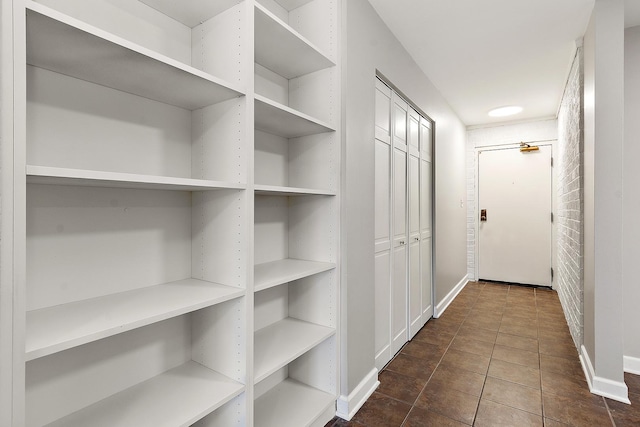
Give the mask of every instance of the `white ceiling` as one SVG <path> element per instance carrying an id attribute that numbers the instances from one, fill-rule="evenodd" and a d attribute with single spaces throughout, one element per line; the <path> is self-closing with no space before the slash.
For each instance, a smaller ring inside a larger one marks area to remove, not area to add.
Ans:
<path id="1" fill-rule="evenodd" d="M 493 108 L 508 105 L 519 105 L 525 108 L 523 112 L 508 119 L 521 120 L 555 116 L 575 49 L 575 41 L 584 34 L 595 0 L 369 0 L 380 16 L 425 73 L 438 88 L 466 125 L 474 125 L 504 122 L 506 118 L 491 118 L 486 113 Z M 640 0 L 626 0 L 626 26 L 640 25 Z"/>

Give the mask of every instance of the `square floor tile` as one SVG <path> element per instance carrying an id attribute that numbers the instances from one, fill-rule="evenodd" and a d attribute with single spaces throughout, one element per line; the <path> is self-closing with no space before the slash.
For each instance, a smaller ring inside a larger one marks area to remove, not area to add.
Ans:
<path id="1" fill-rule="evenodd" d="M 506 323 L 501 323 L 499 330 L 500 333 L 504 333 L 518 336 L 534 338 L 538 338 L 538 332 L 537 325 L 533 323 L 529 323 L 528 325 L 518 325 Z"/>
<path id="2" fill-rule="evenodd" d="M 457 333 L 456 337 L 461 337 L 468 338 L 493 344 L 496 343 L 497 331 L 463 325 Z"/>
<path id="3" fill-rule="evenodd" d="M 627 384 L 630 393 L 634 393 L 640 395 L 640 375 L 636 375 L 629 373 L 625 373 L 624 376 L 625 383 Z"/>
<path id="4" fill-rule="evenodd" d="M 606 398 L 607 405 L 616 424 L 616 427 L 635 427 L 640 426 L 640 394 L 629 393 L 630 405 Z"/>
<path id="5" fill-rule="evenodd" d="M 576 378 L 585 379 L 584 372 L 578 357 L 574 359 L 554 356 L 545 354 L 540 354 L 540 368 L 542 371 L 553 372 L 574 377 Z"/>
<path id="6" fill-rule="evenodd" d="M 464 427 L 468 425 L 441 415 L 437 413 L 413 406 L 403 426 L 404 427 L 431 427 L 435 426 L 442 427 Z"/>
<path id="7" fill-rule="evenodd" d="M 485 376 L 480 374 L 455 367 L 444 365 L 440 365 L 435 371 L 428 384 L 437 384 L 442 387 L 479 396 L 481 395 L 485 380 Z"/>
<path id="8" fill-rule="evenodd" d="M 489 318 L 475 317 L 468 317 L 461 326 L 480 328 L 486 329 L 494 331 L 498 331 L 500 327 L 501 320 L 494 320 Z"/>
<path id="9" fill-rule="evenodd" d="M 450 349 L 445 354 L 441 362 L 441 365 L 449 366 L 466 370 L 485 375 L 488 369 L 490 358 L 471 353 Z"/>
<path id="10" fill-rule="evenodd" d="M 543 427 L 543 420 L 541 416 L 530 413 L 494 402 L 481 399 L 475 421 L 473 426 L 482 427 Z"/>
<path id="11" fill-rule="evenodd" d="M 428 384 L 419 397 L 415 405 L 429 411 L 435 412 L 441 415 L 469 425 L 473 423 L 478 404 L 479 397 L 469 394 L 460 392 L 434 383 L 435 384 Z"/>
<path id="12" fill-rule="evenodd" d="M 406 376 L 389 370 L 385 370 L 380 373 L 379 377 L 380 385 L 376 391 L 385 395 L 413 405 L 416 399 L 426 384 L 427 380 L 418 378 Z"/>
<path id="13" fill-rule="evenodd" d="M 542 409 L 541 390 L 532 388 L 488 376 L 482 394 L 482 399 L 492 401 L 531 413 L 542 416 Z"/>
<path id="14" fill-rule="evenodd" d="M 591 426 L 609 426 L 613 425 L 610 418 L 602 397 L 598 396 L 593 396 L 587 399 L 576 397 L 572 398 L 570 397 L 548 394 L 543 394 L 543 400 L 544 416 L 553 420 L 576 427 Z"/>
<path id="15" fill-rule="evenodd" d="M 489 368 L 487 376 L 515 383 L 529 387 L 539 389 L 541 388 L 541 382 L 540 371 L 536 369 L 521 365 L 507 362 L 497 359 L 492 359 Z"/>
<path id="16" fill-rule="evenodd" d="M 457 335 L 452 342 L 450 349 L 452 349 L 480 355 L 486 357 L 490 357 L 493 351 L 494 344 L 463 337 Z"/>
<path id="17" fill-rule="evenodd" d="M 445 345 L 437 345 L 422 341 L 414 340 L 405 345 L 401 350 L 401 354 L 403 354 L 421 359 L 435 362 L 439 362 L 446 349 Z"/>
<path id="18" fill-rule="evenodd" d="M 544 354 L 567 358 L 574 359 L 579 356 L 577 350 L 572 341 L 565 340 L 551 339 L 545 338 L 543 335 L 539 340 L 539 350 L 540 354 Z"/>
<path id="19" fill-rule="evenodd" d="M 534 352 L 538 353 L 538 340 L 534 338 L 529 337 L 525 337 L 503 333 L 498 333 L 496 340 L 496 344 L 513 348 Z"/>
<path id="20" fill-rule="evenodd" d="M 447 332 L 443 332 L 427 329 L 425 324 L 425 327 L 414 336 L 413 341 L 418 341 L 425 342 L 436 345 L 446 347 L 450 344 L 454 337 L 456 333 Z M 429 321 L 427 325 L 431 322 Z"/>
<path id="21" fill-rule="evenodd" d="M 413 357 L 401 353 L 394 358 L 385 369 L 391 371 L 410 377 L 428 380 L 433 372 L 438 362 L 436 362 Z"/>
<path id="22" fill-rule="evenodd" d="M 354 417 L 352 421 L 362 424 L 368 427 L 400 427 L 411 408 L 411 405 L 399 401 L 383 395 L 379 393 L 374 392 Z"/>
<path id="23" fill-rule="evenodd" d="M 542 389 L 545 394 L 563 395 L 569 397 L 575 397 L 581 395 L 587 398 L 592 396 L 585 378 L 581 378 L 571 375 L 567 375 L 557 372 L 541 371 L 542 381 Z"/>
<path id="24" fill-rule="evenodd" d="M 499 345 L 495 345 L 492 358 L 508 362 L 522 365 L 537 369 L 539 369 L 539 357 L 538 353 Z"/>

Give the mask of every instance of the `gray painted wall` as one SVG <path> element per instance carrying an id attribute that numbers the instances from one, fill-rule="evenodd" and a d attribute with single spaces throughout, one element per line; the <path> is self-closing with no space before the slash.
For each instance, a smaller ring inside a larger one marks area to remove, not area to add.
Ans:
<path id="1" fill-rule="evenodd" d="M 593 13 L 584 40 L 584 104 L 585 108 L 584 141 L 584 343 L 586 355 L 594 367 L 594 379 L 603 380 L 610 386 L 623 382 L 623 311 L 622 256 L 622 197 L 623 183 L 622 178 L 624 127 L 624 6 L 621 0 L 596 0 Z"/>
<path id="2" fill-rule="evenodd" d="M 636 163 L 640 157 L 640 122 L 638 118 L 640 114 L 640 26 L 625 30 L 625 133 L 624 156 L 624 206 L 623 279 L 625 287 L 624 292 L 624 317 L 625 326 L 624 355 L 628 358 L 634 358 L 635 373 L 640 375 L 640 309 L 640 282 L 636 268 L 640 257 L 640 247 L 637 243 L 640 239 L 640 222 L 638 216 L 640 209 L 640 193 L 637 188 L 640 181 L 640 169 Z"/>
<path id="3" fill-rule="evenodd" d="M 345 0 L 343 4 L 343 104 L 345 138 L 343 151 L 342 282 L 342 338 L 341 395 L 348 395 L 374 367 L 374 149 L 374 90 L 376 68 L 414 103 L 435 121 L 435 199 L 435 272 L 436 304 L 443 299 L 466 275 L 466 211 L 464 206 L 465 192 L 465 127 L 432 83 L 422 72 L 366 0 Z"/>

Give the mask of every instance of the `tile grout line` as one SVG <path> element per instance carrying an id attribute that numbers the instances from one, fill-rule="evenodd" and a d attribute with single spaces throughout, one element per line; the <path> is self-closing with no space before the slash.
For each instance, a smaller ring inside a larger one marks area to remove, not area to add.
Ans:
<path id="1" fill-rule="evenodd" d="M 538 305 L 538 296 L 537 289 L 534 289 L 534 300 L 536 311 L 536 326 L 538 349 L 537 353 L 538 361 L 538 366 L 540 377 L 539 381 L 540 387 L 540 398 L 541 410 L 543 425 L 544 423 L 546 413 L 544 403 L 544 399 L 542 379 L 543 372 L 542 372 L 540 352 L 540 327 Z"/>
<path id="2" fill-rule="evenodd" d="M 616 427 L 615 419 L 614 419 L 608 404 L 606 398 L 602 397 L 604 403 L 607 410 L 607 412 L 612 423 L 612 427 Z"/>
<path id="3" fill-rule="evenodd" d="M 489 365 L 487 366 L 487 370 L 478 402 L 474 416 L 473 423 L 472 421 L 472 426 L 475 424 L 478 414 L 480 402 L 482 401 L 484 390 L 487 380 L 489 376 L 489 370 L 491 366 L 491 363 L 493 359 L 493 355 L 497 341 L 498 335 L 500 332 L 500 330 L 504 316 L 504 313 L 508 299 L 508 295 L 510 290 L 510 285 L 507 290 L 507 295 L 502 310 L 500 321 L 498 328 L 496 332 L 496 337 L 493 343 L 491 354 L 489 361 Z"/>

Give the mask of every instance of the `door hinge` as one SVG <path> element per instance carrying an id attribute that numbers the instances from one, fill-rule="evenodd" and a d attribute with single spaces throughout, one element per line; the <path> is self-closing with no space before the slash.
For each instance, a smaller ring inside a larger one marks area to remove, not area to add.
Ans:
<path id="1" fill-rule="evenodd" d="M 554 272 L 553 268 L 549 269 L 551 270 L 551 280 L 553 281 L 554 276 Z"/>
<path id="2" fill-rule="evenodd" d="M 551 213 L 551 221 L 553 224 L 554 220 L 554 215 L 552 211 Z"/>
<path id="3" fill-rule="evenodd" d="M 554 165 L 554 161 L 553 157 L 549 158 L 551 159 L 551 167 L 555 166 Z"/>

